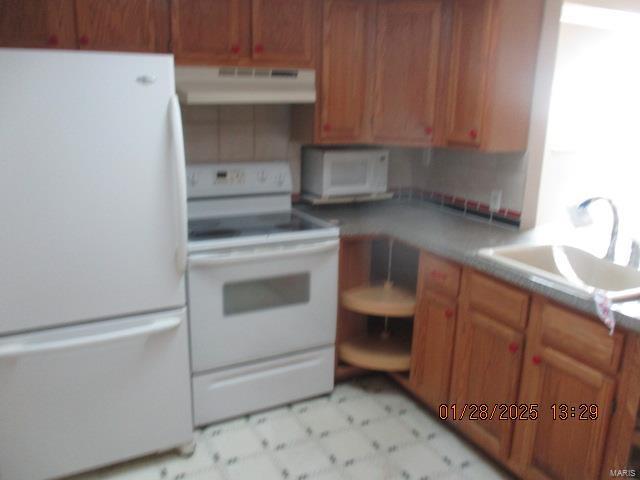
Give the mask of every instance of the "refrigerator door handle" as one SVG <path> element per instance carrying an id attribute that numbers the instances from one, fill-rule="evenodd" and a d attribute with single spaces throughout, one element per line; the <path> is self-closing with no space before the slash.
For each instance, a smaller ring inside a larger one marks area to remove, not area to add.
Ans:
<path id="1" fill-rule="evenodd" d="M 90 335 L 81 337 L 40 343 L 18 343 L 10 344 L 0 347 L 0 360 L 9 358 L 13 358 L 31 354 L 42 353 L 99 344 L 141 336 L 148 336 L 164 332 L 175 329 L 181 324 L 181 317 L 171 317 L 154 321 L 150 323 L 121 330 L 94 335 Z"/>
<path id="2" fill-rule="evenodd" d="M 170 108 L 171 131 L 176 171 L 176 178 L 178 190 L 178 243 L 176 247 L 175 258 L 177 271 L 182 275 L 185 273 L 187 264 L 187 245 L 188 241 L 187 226 L 187 204 L 186 181 L 186 172 L 183 131 L 180 107 L 178 97 L 175 93 L 170 100 Z"/>

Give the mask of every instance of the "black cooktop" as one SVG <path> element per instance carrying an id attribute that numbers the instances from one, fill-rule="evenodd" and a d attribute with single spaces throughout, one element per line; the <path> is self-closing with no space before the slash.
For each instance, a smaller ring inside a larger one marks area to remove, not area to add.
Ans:
<path id="1" fill-rule="evenodd" d="M 188 220 L 189 241 L 207 240 L 260 235 L 305 231 L 325 228 L 293 212 L 280 213 L 226 217 L 211 219 Z"/>

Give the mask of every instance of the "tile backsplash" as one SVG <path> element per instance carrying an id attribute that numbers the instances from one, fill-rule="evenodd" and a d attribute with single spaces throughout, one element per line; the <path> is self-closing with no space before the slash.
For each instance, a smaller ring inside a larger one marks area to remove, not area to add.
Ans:
<path id="1" fill-rule="evenodd" d="M 455 199 L 462 199 L 481 204 L 489 205 L 492 190 L 502 190 L 501 207 L 514 211 L 520 212 L 522 207 L 526 160 L 524 152 L 494 154 L 472 151 L 436 148 L 432 149 L 403 149 L 393 148 L 390 154 L 389 187 L 398 190 L 410 189 L 423 192 L 436 193 Z"/>
<path id="2" fill-rule="evenodd" d="M 416 177 L 419 183 L 417 187 L 422 188 L 428 191 L 438 192 L 458 198 L 464 198 L 489 205 L 492 190 L 500 190 L 502 194 L 501 207 L 520 212 L 522 207 L 524 185 L 526 174 L 526 160 L 524 152 L 508 153 L 486 153 L 473 151 L 446 149 L 434 149 L 430 152 L 426 151 L 421 161 L 417 163 Z"/>
<path id="3" fill-rule="evenodd" d="M 183 118 L 187 164 L 202 163 L 218 163 L 227 162 L 288 160 L 291 166 L 295 193 L 299 192 L 300 178 L 300 158 L 301 146 L 290 140 L 290 126 L 291 118 L 289 105 L 232 105 L 230 106 L 191 106 L 183 107 Z"/>

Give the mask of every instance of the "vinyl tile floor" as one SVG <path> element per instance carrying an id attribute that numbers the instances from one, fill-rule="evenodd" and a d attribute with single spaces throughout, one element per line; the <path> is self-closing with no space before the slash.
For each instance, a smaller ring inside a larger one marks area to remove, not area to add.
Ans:
<path id="1" fill-rule="evenodd" d="M 337 385 L 331 394 L 208 426 L 195 432 L 196 450 L 190 458 L 182 458 L 174 452 L 148 457 L 76 477 L 72 480 L 365 480 L 500 480 L 509 478 L 463 440 L 423 409 L 398 387 L 384 376 L 370 376 Z"/>

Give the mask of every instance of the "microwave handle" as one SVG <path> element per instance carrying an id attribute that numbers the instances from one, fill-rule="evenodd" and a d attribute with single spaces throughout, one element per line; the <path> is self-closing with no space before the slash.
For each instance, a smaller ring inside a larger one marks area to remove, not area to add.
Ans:
<path id="1" fill-rule="evenodd" d="M 190 257 L 189 262 L 190 267 L 204 267 L 225 265 L 262 260 L 271 260 L 273 259 L 319 253 L 333 250 L 338 248 L 339 239 L 309 244 L 301 244 L 295 247 L 283 246 L 268 249 L 232 251 L 224 253 L 218 253 L 194 256 Z"/>

